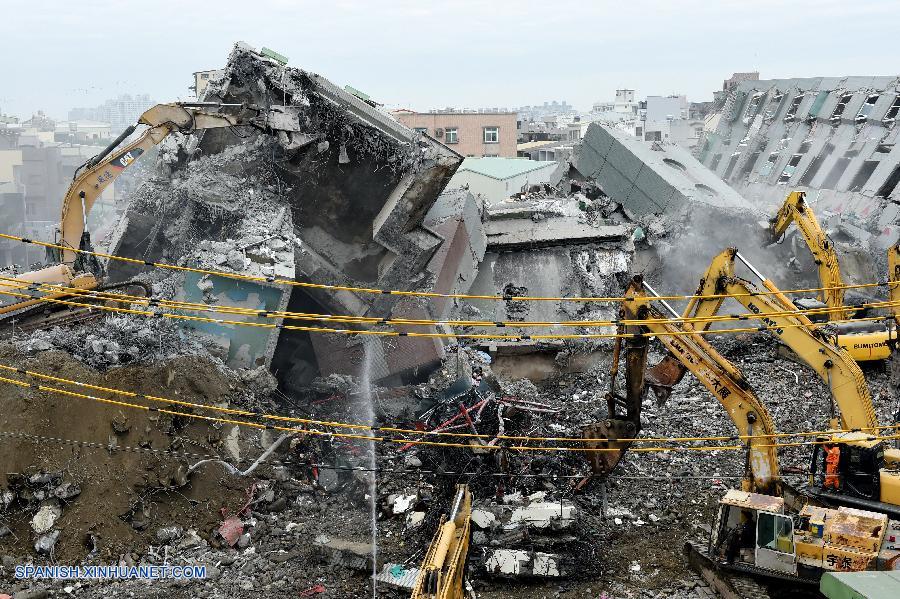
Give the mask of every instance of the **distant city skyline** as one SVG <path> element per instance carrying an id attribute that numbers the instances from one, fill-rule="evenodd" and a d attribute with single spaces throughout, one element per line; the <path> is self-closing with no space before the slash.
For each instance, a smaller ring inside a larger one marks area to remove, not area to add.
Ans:
<path id="1" fill-rule="evenodd" d="M 86 0 L 81 3 L 6 1 L 3 8 L 16 19 L 0 41 L 0 70 L 5 76 L 0 92 L 0 111 L 24 118 L 39 110 L 63 120 L 71 108 L 96 106 L 121 94 L 148 94 L 159 102 L 189 98 L 193 71 L 222 67 L 235 40 L 271 48 L 289 57 L 291 65 L 320 73 L 339 84 L 350 84 L 391 107 L 422 111 L 449 106 L 468 108 L 537 105 L 555 98 L 586 112 L 594 102 L 612 100 L 617 88 L 636 89 L 637 96 L 682 94 L 692 101 L 706 101 L 734 71 L 760 71 L 762 78 L 898 74 L 891 34 L 900 22 L 894 3 L 883 0 L 835 1 L 723 0 L 719 2 L 638 0 L 625 6 L 612 2 L 457 1 L 452 3 L 404 0 L 381 2 L 259 0 L 252 5 L 228 0 L 210 6 L 165 0 L 155 2 L 153 13 L 178 16 L 161 22 L 150 19 L 140 6 L 108 0 Z"/>

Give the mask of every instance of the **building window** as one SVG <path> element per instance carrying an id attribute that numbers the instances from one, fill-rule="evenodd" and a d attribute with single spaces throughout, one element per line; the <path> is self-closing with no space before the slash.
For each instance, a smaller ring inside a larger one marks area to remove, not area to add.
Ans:
<path id="1" fill-rule="evenodd" d="M 777 182 L 779 184 L 787 184 L 790 180 L 796 170 L 796 168 L 802 158 L 803 154 L 794 154 L 789 161 L 783 170 Z"/>
<path id="2" fill-rule="evenodd" d="M 890 122 L 890 123 L 894 122 L 897 116 L 900 111 L 900 96 L 896 96 L 891 106 L 884 117 L 883 121 L 887 123 Z"/>
<path id="3" fill-rule="evenodd" d="M 445 143 L 450 144 L 454 144 L 458 143 L 458 137 L 457 128 L 453 127 L 454 128 L 445 128 Z"/>
<path id="4" fill-rule="evenodd" d="M 790 106 L 784 118 L 785 121 L 790 122 L 794 120 L 801 104 L 806 94 L 801 93 L 794 97 Z"/>
<path id="5" fill-rule="evenodd" d="M 490 157 L 492 158 L 499 157 L 499 154 L 484 154 L 483 157 Z"/>
<path id="6" fill-rule="evenodd" d="M 840 100 L 836 106 L 831 117 L 831 124 L 836 125 L 840 123 L 841 117 L 847 105 L 851 100 L 854 94 L 850 93 L 846 93 L 841 96 Z"/>
<path id="7" fill-rule="evenodd" d="M 856 117 L 856 123 L 860 124 L 866 121 L 869 115 L 872 111 L 879 98 L 879 94 L 869 94 L 860 108 Z"/>
<path id="8" fill-rule="evenodd" d="M 417 127 L 413 130 L 417 133 L 423 135 L 427 134 L 428 130 L 427 128 L 421 127 Z"/>
<path id="9" fill-rule="evenodd" d="M 483 130 L 483 135 L 484 143 L 499 143 L 499 127 L 485 127 Z"/>

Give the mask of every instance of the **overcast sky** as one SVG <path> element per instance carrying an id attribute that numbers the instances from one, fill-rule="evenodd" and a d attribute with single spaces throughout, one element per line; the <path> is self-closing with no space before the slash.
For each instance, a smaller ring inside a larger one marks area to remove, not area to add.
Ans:
<path id="1" fill-rule="evenodd" d="M 557 99 L 587 110 L 595 100 L 611 100 L 617 87 L 636 88 L 638 96 L 681 93 L 696 101 L 707 100 L 732 72 L 759 70 L 763 78 L 860 75 L 895 75 L 900 73 L 896 39 L 900 17 L 896 0 L 631 0 L 627 2 L 548 0 L 351 1 L 347 0 L 219 0 L 215 2 L 100 0 L 2 0 L 4 28 L 0 40 L 0 111 L 25 117 L 39 109 L 61 119 L 74 106 L 92 106 L 121 93 L 149 93 L 158 102 L 186 98 L 194 71 L 222 66 L 235 40 L 272 48 L 290 58 L 290 64 L 320 73 L 339 85 L 350 84 L 391 107 L 515 107 Z"/>

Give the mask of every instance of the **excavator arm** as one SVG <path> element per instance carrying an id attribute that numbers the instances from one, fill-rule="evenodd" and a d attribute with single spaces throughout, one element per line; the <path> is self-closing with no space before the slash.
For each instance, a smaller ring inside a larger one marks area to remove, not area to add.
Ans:
<path id="1" fill-rule="evenodd" d="M 888 290 L 890 307 L 890 311 L 896 323 L 900 326 L 900 243 L 888 249 L 887 255 L 888 273 Z"/>
<path id="2" fill-rule="evenodd" d="M 685 313 L 689 317 L 710 317 L 718 312 L 726 295 L 735 299 L 758 318 L 765 326 L 812 368 L 829 387 L 840 414 L 840 423 L 846 429 L 864 429 L 868 432 L 876 433 L 878 425 L 867 383 L 859 366 L 847 352 L 835 344 L 821 328 L 817 328 L 806 316 L 797 312 L 788 298 L 779 292 L 775 286 L 741 256 L 736 248 L 728 248 L 713 259 Z M 748 266 L 760 280 L 768 293 L 764 293 L 751 282 L 736 276 L 734 268 L 736 258 Z M 705 296 L 720 296 L 711 299 Z"/>
<path id="3" fill-rule="evenodd" d="M 755 395 L 741 372 L 705 340 L 701 334 L 691 332 L 690 326 L 676 322 L 658 322 L 665 319 L 662 313 L 651 305 L 654 300 L 640 276 L 636 276 L 627 288 L 623 304 L 623 318 L 648 321 L 630 329 L 639 329 L 630 339 L 643 340 L 638 348 L 646 347 L 646 337 L 655 335 L 675 360 L 694 375 L 725 409 L 741 436 L 749 436 L 748 477 L 744 486 L 756 492 L 780 494 L 782 485 L 776 447 L 775 426 L 767 410 Z M 635 350 L 627 360 L 628 404 L 637 402 L 637 406 L 630 406 L 629 413 L 637 413 L 629 420 L 639 422 L 640 396 L 646 368 L 647 351 Z"/>
<path id="4" fill-rule="evenodd" d="M 26 298 L 23 287 L 36 283 L 47 283 L 89 290 L 98 287 L 102 273 L 95 257 L 74 251 L 92 249 L 86 227 L 87 217 L 96 201 L 107 187 L 142 155 L 173 132 L 191 133 L 203 130 L 239 126 L 250 126 L 277 135 L 280 143 L 287 149 L 295 149 L 312 142 L 317 137 L 301 132 L 299 108 L 274 106 L 265 111 L 258 107 L 244 104 L 191 103 L 157 104 L 143 113 L 137 124 L 130 127 L 100 153 L 79 168 L 62 202 L 60 223 L 55 244 L 65 247 L 51 256 L 53 265 L 15 277 L 22 285 L 10 282 L 0 283 L 0 317 L 20 312 L 41 304 L 44 297 L 55 299 L 70 295 L 64 292 L 45 294 L 33 299 Z M 134 141 L 122 144 L 141 126 L 147 127 Z M 238 110 L 237 114 L 210 112 L 210 108 Z"/>
<path id="5" fill-rule="evenodd" d="M 195 104 L 174 103 L 156 105 L 143 113 L 137 124 L 128 128 L 102 152 L 83 165 L 77 173 L 63 200 L 58 244 L 71 248 L 82 249 L 86 219 L 97 199 L 110 184 L 147 151 L 160 143 L 173 132 L 191 133 L 203 130 L 248 125 L 263 129 L 268 129 L 257 108 L 241 105 L 244 113 L 250 113 L 251 117 L 209 112 L 199 108 L 207 106 L 219 107 L 223 105 L 201 103 Z M 69 264 L 76 262 L 77 252 L 67 249 L 62 251 L 61 262 Z M 148 126 L 137 139 L 123 146 L 123 142 L 141 125 Z"/>
<path id="6" fill-rule="evenodd" d="M 818 269 L 821 286 L 825 288 L 820 294 L 822 301 L 829 307 L 828 320 L 841 320 L 849 317 L 849 312 L 844 306 L 844 283 L 842 278 L 837 254 L 832 243 L 822 229 L 813 211 L 805 202 L 805 192 L 795 191 L 790 193 L 775 217 L 770 220 L 770 231 L 773 241 L 777 241 L 784 233 L 792 222 L 796 224 L 811 252 Z"/>
<path id="7" fill-rule="evenodd" d="M 411 594 L 411 599 L 464 599 L 464 587 L 465 569 L 470 539 L 472 497 L 467 484 L 459 484 L 457 488 L 449 516 L 442 516 L 439 527 L 427 551 Z"/>

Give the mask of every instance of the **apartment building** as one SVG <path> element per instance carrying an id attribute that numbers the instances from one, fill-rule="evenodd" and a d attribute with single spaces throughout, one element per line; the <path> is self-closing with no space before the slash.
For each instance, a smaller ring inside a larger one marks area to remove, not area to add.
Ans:
<path id="1" fill-rule="evenodd" d="M 68 112 L 68 121 L 88 120 L 109 123 L 112 129 L 116 133 L 135 123 L 142 113 L 155 104 L 149 95 L 145 94 L 132 96 L 127 94 L 123 94 L 114 99 L 106 100 L 101 106 L 86 108 L 73 108 Z"/>
<path id="2" fill-rule="evenodd" d="M 211 80 L 221 77 L 224 73 L 224 69 L 216 69 L 212 70 L 209 70 L 194 72 L 194 83 L 190 88 L 195 94 L 198 99 L 202 99 Z"/>
<path id="3" fill-rule="evenodd" d="M 819 213 L 831 212 L 864 220 L 877 216 L 882 233 L 878 241 L 885 248 L 900 239 L 900 147 L 896 122 L 900 113 L 900 76 L 863 76 L 859 77 L 828 77 L 740 81 L 724 98 L 715 130 L 706 130 L 696 150 L 698 159 L 746 197 L 769 206 L 778 206 L 790 190 L 807 190 Z"/>
<path id="4" fill-rule="evenodd" d="M 393 112 L 396 119 L 406 126 L 437 139 L 465 157 L 516 157 L 517 145 L 517 116 L 515 112 L 438 112 L 420 113 L 404 110 Z"/>

